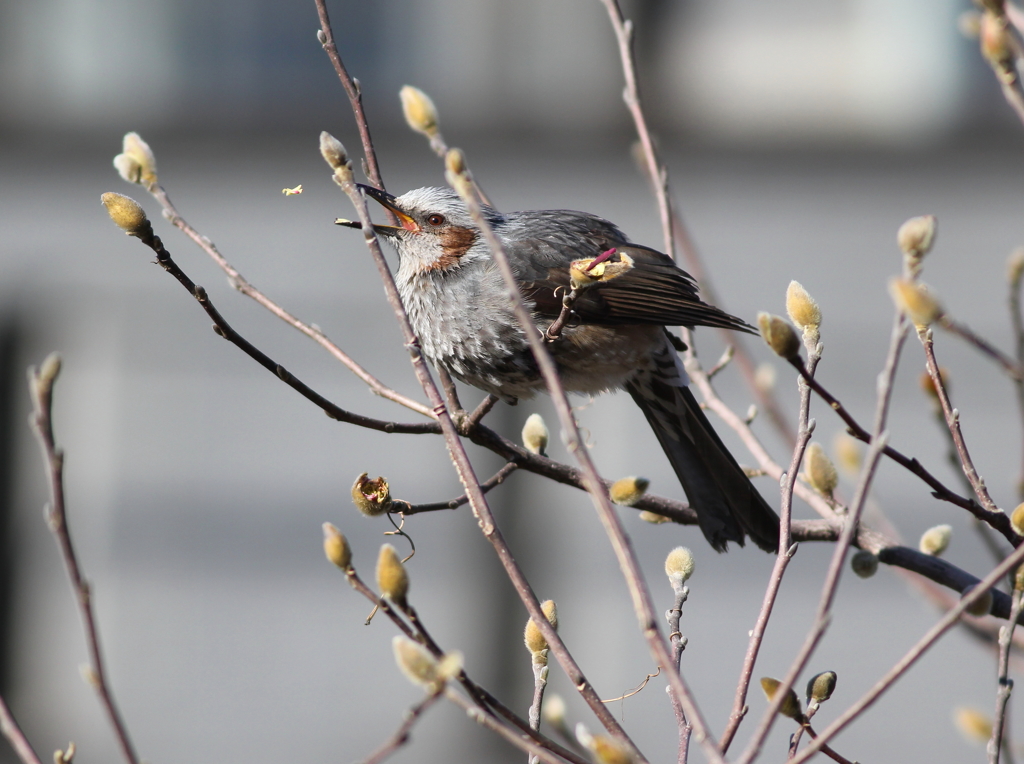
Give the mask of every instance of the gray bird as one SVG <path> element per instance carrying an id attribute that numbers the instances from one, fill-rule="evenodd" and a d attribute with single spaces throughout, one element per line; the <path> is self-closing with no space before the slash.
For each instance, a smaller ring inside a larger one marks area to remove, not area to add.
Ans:
<path id="1" fill-rule="evenodd" d="M 777 550 L 779 519 L 723 445 L 688 388 L 688 378 L 665 326 L 709 326 L 752 331 L 746 323 L 700 300 L 694 280 L 663 253 L 632 243 L 613 223 L 589 214 L 561 209 L 503 213 L 486 206 L 483 211 L 509 255 L 513 271 L 541 332 L 559 316 L 572 262 L 600 257 L 615 276 L 578 291 L 572 319 L 549 347 L 567 391 L 588 395 L 624 388 L 644 412 L 698 516 L 701 531 L 716 551 L 725 551 L 730 540 L 743 546 L 745 535 L 766 552 Z M 400 226 L 374 225 L 375 230 L 394 246 L 401 262 L 395 278 L 411 323 L 429 360 L 461 381 L 510 401 L 529 398 L 546 388 L 525 336 L 514 315 L 503 282 L 488 246 L 454 190 L 422 187 L 397 197 L 364 185 L 363 192 L 396 214 Z"/>

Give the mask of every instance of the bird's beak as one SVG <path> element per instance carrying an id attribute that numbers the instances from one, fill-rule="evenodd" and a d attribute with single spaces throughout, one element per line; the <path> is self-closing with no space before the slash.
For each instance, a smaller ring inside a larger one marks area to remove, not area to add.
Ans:
<path id="1" fill-rule="evenodd" d="M 395 197 L 379 189 L 362 184 L 357 184 L 358 188 L 367 196 L 375 200 L 393 213 L 398 218 L 399 226 L 374 224 L 374 228 L 377 233 L 387 236 L 392 236 L 402 229 L 415 233 L 420 231 L 420 227 L 413 218 L 408 215 L 397 205 Z M 361 223 L 340 218 L 335 220 L 336 224 L 354 228 L 362 228 Z"/>

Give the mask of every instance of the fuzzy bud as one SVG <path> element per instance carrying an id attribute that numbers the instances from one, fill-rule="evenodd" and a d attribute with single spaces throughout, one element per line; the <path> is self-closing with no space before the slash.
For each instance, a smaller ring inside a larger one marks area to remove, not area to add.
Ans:
<path id="1" fill-rule="evenodd" d="M 957 707 L 954 712 L 954 722 L 958 730 L 968 741 L 978 744 L 986 744 L 992 737 L 992 720 L 982 712 L 972 708 L 964 707 Z"/>
<path id="2" fill-rule="evenodd" d="M 630 750 L 621 742 L 607 735 L 600 734 L 591 736 L 589 748 L 596 764 L 634 764 L 635 760 Z"/>
<path id="3" fill-rule="evenodd" d="M 810 485 L 825 496 L 831 497 L 838 484 L 838 475 L 835 467 L 820 444 L 812 443 L 807 449 L 804 461 L 806 476 Z"/>
<path id="4" fill-rule="evenodd" d="M 985 10 L 981 17 L 979 25 L 979 40 L 981 52 L 995 70 L 1003 77 L 1003 72 L 1010 72 L 1013 68 L 1014 54 L 1010 36 L 1005 19 L 990 10 Z"/>
<path id="5" fill-rule="evenodd" d="M 531 617 L 527 622 L 524 634 L 524 643 L 533 656 L 535 663 L 547 663 L 546 652 L 548 648 L 548 644 L 540 628 Z M 554 600 L 547 600 L 541 604 L 541 608 L 546 618 L 553 628 L 558 629 L 557 609 Z"/>
<path id="6" fill-rule="evenodd" d="M 400 606 L 405 606 L 409 585 L 409 578 L 402 562 L 393 546 L 388 543 L 381 546 L 376 569 L 377 584 L 382 596 L 386 597 Z"/>
<path id="7" fill-rule="evenodd" d="M 638 516 L 640 520 L 652 524 L 661 524 L 671 522 L 671 519 L 663 515 L 646 510 L 640 512 Z"/>
<path id="8" fill-rule="evenodd" d="M 925 531 L 922 535 L 919 542 L 919 549 L 922 553 L 933 556 L 940 556 L 948 547 L 951 539 L 952 529 L 951 525 L 944 524 L 935 526 Z"/>
<path id="9" fill-rule="evenodd" d="M 679 587 L 692 576 L 695 566 L 693 554 L 687 547 L 679 546 L 672 550 L 667 556 L 665 562 L 665 571 L 674 589 Z"/>
<path id="10" fill-rule="evenodd" d="M 800 348 L 800 341 L 795 331 L 791 325 L 780 317 L 762 312 L 757 317 L 761 335 L 765 341 L 777 355 L 788 360 L 799 358 Z"/>
<path id="11" fill-rule="evenodd" d="M 320 135 L 320 151 L 322 156 L 328 165 L 335 171 L 344 170 L 348 164 L 348 160 L 347 153 L 342 143 L 332 135 L 326 131 L 322 131 Z"/>
<path id="12" fill-rule="evenodd" d="M 900 226 L 897 233 L 897 243 L 902 252 L 908 257 L 916 259 L 922 258 L 931 250 L 936 232 L 937 220 L 932 214 L 909 219 Z"/>
<path id="13" fill-rule="evenodd" d="M 993 596 L 991 590 L 988 590 L 965 608 L 965 612 L 973 616 L 980 617 L 990 614 L 993 602 Z M 965 598 L 973 592 L 976 588 L 978 584 L 972 584 L 964 589 L 961 595 L 961 599 Z"/>
<path id="14" fill-rule="evenodd" d="M 532 453 L 544 456 L 549 440 L 549 432 L 545 422 L 541 415 L 537 413 L 534 413 L 529 416 L 524 424 L 521 435 L 523 444 L 526 449 Z"/>
<path id="15" fill-rule="evenodd" d="M 833 443 L 833 452 L 839 466 L 847 475 L 856 475 L 861 468 L 862 458 L 860 442 L 845 432 L 839 432 Z"/>
<path id="16" fill-rule="evenodd" d="M 783 716 L 794 719 L 800 719 L 803 715 L 800 702 L 794 690 L 791 687 L 787 692 L 779 711 Z M 762 677 L 760 681 L 762 689 L 769 702 L 773 700 L 781 684 L 778 680 L 771 677 Z"/>
<path id="17" fill-rule="evenodd" d="M 325 554 L 328 560 L 342 570 L 348 570 L 351 566 L 351 560 L 352 556 L 351 549 L 344 535 L 331 523 L 323 523 L 323 529 L 324 539 L 323 543 Z"/>
<path id="18" fill-rule="evenodd" d="M 397 635 L 392 639 L 393 651 L 397 665 L 409 680 L 414 684 L 429 690 L 433 690 L 439 682 L 438 669 L 438 660 L 421 644 L 403 635 Z"/>
<path id="19" fill-rule="evenodd" d="M 415 87 L 406 85 L 401 88 L 399 93 L 404 115 L 407 123 L 411 129 L 428 137 L 434 136 L 438 130 L 438 115 L 435 105 L 426 93 Z"/>
<path id="20" fill-rule="evenodd" d="M 821 321 L 821 312 L 817 303 L 807 292 L 800 283 L 794 280 L 790 282 L 786 296 L 786 308 L 790 319 L 806 333 L 817 334 Z"/>
<path id="21" fill-rule="evenodd" d="M 153 235 L 153 230 L 144 210 L 135 200 L 127 196 L 112 192 L 108 192 L 101 195 L 101 202 L 105 207 L 112 221 L 128 235 L 142 238 L 146 238 Z"/>
<path id="22" fill-rule="evenodd" d="M 837 676 L 835 672 L 831 671 L 827 671 L 818 674 L 811 678 L 807 685 L 806 696 L 809 703 L 812 701 L 819 703 L 826 701 L 830 698 L 834 691 L 836 686 Z"/>
<path id="23" fill-rule="evenodd" d="M 1021 503 L 1013 510 L 1010 516 L 1011 525 L 1014 531 L 1019 535 L 1024 535 L 1024 503 Z"/>
<path id="24" fill-rule="evenodd" d="M 1018 286 L 1024 273 L 1024 248 L 1017 248 L 1009 257 L 1007 261 L 1007 279 L 1010 284 L 1014 286 Z"/>
<path id="25" fill-rule="evenodd" d="M 1022 564 L 1016 570 L 1014 578 L 1014 590 L 1018 592 L 1024 591 L 1024 564 Z"/>
<path id="26" fill-rule="evenodd" d="M 905 314 L 918 327 L 926 327 L 940 318 L 943 312 L 940 304 L 925 285 L 916 283 L 906 279 L 894 278 L 889 283 L 890 293 L 898 309 Z"/>
<path id="27" fill-rule="evenodd" d="M 632 506 L 643 497 L 650 483 L 648 479 L 641 477 L 627 477 L 615 481 L 610 488 L 609 493 L 612 501 L 617 504 L 625 506 Z"/>
<path id="28" fill-rule="evenodd" d="M 566 705 L 564 700 L 560 695 L 552 694 L 545 698 L 542 709 L 543 720 L 555 729 L 564 729 L 567 727 L 566 716 Z"/>
<path id="29" fill-rule="evenodd" d="M 876 555 L 869 551 L 865 550 L 858 550 L 851 558 L 850 564 L 852 569 L 855 574 L 864 579 L 872 577 L 877 572 L 878 566 L 878 559 Z"/>
<path id="30" fill-rule="evenodd" d="M 454 148 L 448 151 L 445 156 L 445 160 L 446 172 L 454 176 L 463 176 L 467 173 L 467 169 L 464 154 L 460 149 Z"/>
<path id="31" fill-rule="evenodd" d="M 40 388 L 50 388 L 53 384 L 60 372 L 62 367 L 62 358 L 60 354 L 56 352 L 50 352 L 40 366 L 36 375 L 36 381 Z"/>
<path id="32" fill-rule="evenodd" d="M 148 187 L 157 182 L 157 169 L 155 156 L 148 144 L 136 132 L 129 132 L 123 137 L 122 154 L 115 158 L 114 163 L 115 167 L 124 179 L 130 182 L 137 183 Z"/>
<path id="33" fill-rule="evenodd" d="M 353 501 L 358 510 L 365 515 L 373 517 L 383 514 L 389 511 L 392 505 L 388 481 L 383 476 L 375 479 L 369 479 L 367 473 L 363 473 L 356 479 L 351 491 Z"/>

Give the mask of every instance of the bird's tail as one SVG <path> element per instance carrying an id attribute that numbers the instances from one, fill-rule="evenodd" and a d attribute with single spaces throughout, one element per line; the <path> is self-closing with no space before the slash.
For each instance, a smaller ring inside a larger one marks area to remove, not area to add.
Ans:
<path id="1" fill-rule="evenodd" d="M 626 389 L 644 412 L 697 514 L 701 530 L 714 549 L 725 552 L 729 541 L 743 545 L 745 535 L 750 537 L 759 548 L 774 553 L 778 547 L 779 518 L 753 485 L 719 438 L 688 387 L 688 378 L 676 353 L 667 340 L 654 352 L 654 368 L 639 371 L 627 382 Z"/>

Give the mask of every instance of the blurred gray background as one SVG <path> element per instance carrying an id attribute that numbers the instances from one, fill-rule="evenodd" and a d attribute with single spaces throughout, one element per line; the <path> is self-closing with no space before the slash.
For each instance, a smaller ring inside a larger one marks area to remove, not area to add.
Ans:
<path id="1" fill-rule="evenodd" d="M 390 734 L 419 693 L 394 668 L 386 619 L 363 626 L 369 607 L 321 557 L 320 523 L 331 520 L 351 538 L 357 567 L 369 581 L 386 522 L 357 515 L 347 493 L 359 472 L 387 475 L 397 496 L 416 502 L 453 497 L 461 492 L 439 438 L 378 434 L 335 423 L 211 332 L 208 319 L 144 248 L 112 227 L 98 202 L 105 190 L 129 193 L 146 205 L 173 255 L 245 336 L 341 406 L 382 417 L 415 419 L 372 395 L 341 366 L 228 286 L 219 270 L 165 222 L 140 188 L 127 188 L 110 167 L 124 131 L 139 130 L 157 152 L 161 180 L 184 214 L 259 288 L 326 332 L 386 383 L 421 398 L 360 236 L 330 224 L 351 212 L 316 152 L 320 129 L 359 146 L 346 100 L 317 42 L 313 3 L 8 0 L 0 6 L 0 299 L 3 343 L 1 688 L 42 756 L 74 739 L 81 763 L 117 760 L 109 729 L 78 669 L 87 658 L 73 600 L 43 516 L 45 477 L 27 427 L 24 367 L 59 349 L 66 364 L 57 388 L 56 429 L 66 452 L 70 523 L 95 596 L 113 686 L 141 755 L 151 762 L 359 761 Z M 956 27 L 967 2 L 904 0 L 638 2 L 625 5 L 636 24 L 642 86 L 676 195 L 725 307 L 751 320 L 759 309 L 783 313 L 785 286 L 796 278 L 818 299 L 824 311 L 822 380 L 866 423 L 892 320 L 885 282 L 900 269 L 895 229 L 912 214 L 936 213 L 941 233 L 924 272 L 952 313 L 1004 348 L 1012 346 L 1005 304 L 1005 258 L 1024 241 L 1021 186 L 1022 135 L 985 64 Z M 435 97 L 448 142 L 464 147 L 477 177 L 502 209 L 579 208 L 613 219 L 640 243 L 661 244 L 655 206 L 628 156 L 633 134 L 622 102 L 618 53 L 598 0 L 331 2 L 340 51 L 363 87 L 388 187 L 395 192 L 444 181 L 439 163 L 402 122 L 396 91 L 413 83 Z M 540 596 L 557 600 L 565 638 L 603 697 L 622 696 L 653 669 L 608 545 L 584 494 L 519 473 L 492 496 L 503 528 Z M 410 564 L 413 602 L 444 648 L 464 650 L 468 672 L 525 715 L 531 687 L 529 657 L 519 640 L 526 615 L 466 509 L 409 519 L 419 552 Z M 716 556 L 692 528 L 644 525 L 622 510 L 662 608 L 672 601 L 661 563 L 673 545 L 691 545 L 698 561 L 681 629 L 690 641 L 682 665 L 714 730 L 721 732 L 772 559 L 752 549 Z M 835 745 L 859 761 L 982 760 L 953 728 L 953 708 L 994 706 L 994 655 L 961 633 L 952 633 Z M 845 576 L 834 622 L 809 671 L 837 670 L 840 688 L 819 715 L 821 727 L 867 689 L 937 617 L 899 577 L 884 570 L 868 581 Z M 945 335 L 937 342 L 976 462 L 1001 507 L 1016 505 L 1022 434 L 1010 383 L 992 365 Z M 607 395 L 579 411 L 604 475 L 645 474 L 657 493 L 682 496 L 667 463 L 631 400 Z M 955 526 L 949 559 L 981 576 L 991 564 L 961 510 L 933 501 L 923 484 L 884 463 L 873 496 L 910 543 L 936 522 Z M 784 674 L 811 620 L 830 548 L 808 544 L 792 564 L 755 676 Z M 523 758 L 449 707 L 438 707 L 423 720 L 395 761 L 518 761 Z M 917 389 L 922 353 L 911 340 L 898 378 L 891 441 L 956 486 L 929 404 Z M 674 724 L 660 678 L 613 708 L 653 762 L 674 757 Z M 496 409 L 489 422 L 512 438 L 534 410 L 554 419 L 543 400 Z M 751 402 L 734 369 L 720 376 L 721 393 L 740 412 Z M 567 699 L 572 720 L 594 724 L 556 667 L 551 688 Z M 818 439 L 829 449 L 840 422 L 817 402 Z M 796 411 L 793 375 L 779 367 L 777 388 L 788 412 Z M 717 334 L 699 332 L 699 351 L 711 363 L 723 349 Z M 755 426 L 781 463 L 789 458 L 766 422 Z M 475 447 L 470 453 L 482 478 L 501 464 Z M 789 729 L 778 724 L 768 756 L 780 757 Z M 765 705 L 755 685 L 749 700 L 755 720 Z M 742 463 L 752 462 L 735 438 L 722 432 Z M 552 455 L 571 460 L 555 436 Z M 280 194 L 301 182 L 302 196 Z"/>

